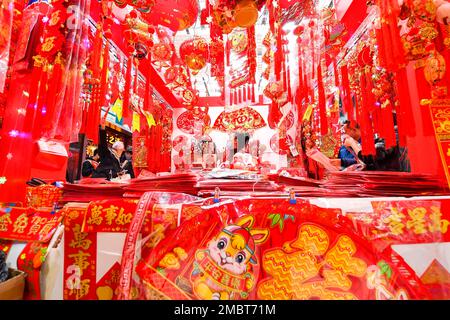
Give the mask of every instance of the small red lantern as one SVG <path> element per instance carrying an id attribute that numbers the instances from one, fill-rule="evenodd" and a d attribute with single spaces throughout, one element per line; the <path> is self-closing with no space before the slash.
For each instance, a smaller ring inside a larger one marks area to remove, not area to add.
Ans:
<path id="1" fill-rule="evenodd" d="M 193 74 L 197 74 L 201 69 L 203 69 L 206 64 L 208 55 L 208 43 L 204 38 L 198 37 L 193 38 L 193 39 L 183 42 L 180 47 L 180 56 L 184 61 Z"/>

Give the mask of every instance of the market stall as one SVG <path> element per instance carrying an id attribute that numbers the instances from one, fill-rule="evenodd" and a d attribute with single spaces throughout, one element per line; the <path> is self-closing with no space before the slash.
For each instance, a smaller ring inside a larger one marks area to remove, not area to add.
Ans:
<path id="1" fill-rule="evenodd" d="M 450 2 L 443 0 L 375 0 L 371 1 L 331 0 L 216 0 L 142 1 L 38 0 L 34 1 L 0 0 L 0 254 L 0 299 L 3 281 L 13 279 L 25 299 L 105 300 L 204 299 L 208 300 L 387 299 L 450 299 L 450 174 L 448 170 L 450 105 L 448 97 L 449 29 Z"/>

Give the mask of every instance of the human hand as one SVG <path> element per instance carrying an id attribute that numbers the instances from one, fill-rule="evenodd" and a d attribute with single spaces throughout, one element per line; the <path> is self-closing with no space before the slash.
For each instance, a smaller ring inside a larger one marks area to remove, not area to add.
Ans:
<path id="1" fill-rule="evenodd" d="M 330 159 L 331 166 L 332 165 L 336 167 L 341 167 L 341 159 Z"/>

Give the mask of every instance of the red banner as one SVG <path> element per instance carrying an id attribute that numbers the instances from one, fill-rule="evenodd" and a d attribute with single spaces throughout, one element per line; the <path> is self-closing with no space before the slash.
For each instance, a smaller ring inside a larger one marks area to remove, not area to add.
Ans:
<path id="1" fill-rule="evenodd" d="M 4 239 L 22 241 L 33 241 L 46 242 L 50 240 L 53 234 L 63 217 L 62 213 L 52 213 L 49 211 L 38 210 L 30 208 L 14 208 L 4 208 L 0 209 L 0 239 Z"/>
<path id="2" fill-rule="evenodd" d="M 443 167 L 449 187 L 450 187 L 450 173 L 449 169 L 450 163 L 450 100 L 434 100 L 426 102 L 430 102 L 430 113 L 433 127 L 437 144 Z"/>

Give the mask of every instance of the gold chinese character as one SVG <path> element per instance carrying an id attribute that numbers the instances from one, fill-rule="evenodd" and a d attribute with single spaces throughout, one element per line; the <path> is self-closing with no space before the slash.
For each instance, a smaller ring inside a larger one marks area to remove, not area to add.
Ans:
<path id="1" fill-rule="evenodd" d="M 79 299 L 83 297 L 88 294 L 90 287 L 90 279 L 85 279 L 80 281 L 80 287 L 76 289 L 70 289 L 70 295 L 73 295 L 75 291 L 76 300 L 77 299 Z"/>
<path id="2" fill-rule="evenodd" d="M 132 219 L 133 215 L 131 213 L 125 214 L 124 215 L 124 210 L 122 207 L 119 212 L 119 214 L 116 220 L 116 224 L 120 225 L 124 225 L 130 223 Z"/>
<path id="3" fill-rule="evenodd" d="M 112 270 L 111 278 L 111 282 L 115 284 L 119 282 L 119 280 L 120 274 L 118 270 L 114 270 L 113 272 Z"/>
<path id="4" fill-rule="evenodd" d="M 232 278 L 231 285 L 231 287 L 235 289 L 239 289 L 240 287 L 240 282 L 238 278 Z"/>
<path id="5" fill-rule="evenodd" d="M 91 240 L 85 238 L 89 235 L 86 233 L 81 232 L 81 226 L 78 224 L 76 224 L 73 229 L 74 237 L 70 243 L 69 246 L 72 248 L 83 248 L 81 249 L 87 250 L 90 246 L 92 242 Z"/>
<path id="6" fill-rule="evenodd" d="M 32 225 L 28 233 L 29 235 L 33 235 L 37 234 L 41 227 L 43 223 L 47 222 L 47 218 L 39 217 L 40 216 L 35 216 L 31 219 Z"/>
<path id="7" fill-rule="evenodd" d="M 50 233 L 53 228 L 55 228 L 59 220 L 60 219 L 56 216 L 55 216 L 47 222 L 46 223 L 43 228 L 39 231 L 39 234 L 42 235 L 46 236 L 49 232 Z M 42 221 L 41 222 L 42 224 Z"/>
<path id="8" fill-rule="evenodd" d="M 100 206 L 94 206 L 91 211 L 91 217 L 87 220 L 88 224 L 94 224 L 99 225 L 102 223 L 103 219 L 101 216 L 102 208 L 104 207 Z"/>
<path id="9" fill-rule="evenodd" d="M 13 232 L 23 233 L 25 228 L 28 226 L 28 218 L 26 214 L 24 213 L 17 218 L 13 225 Z"/>
<path id="10" fill-rule="evenodd" d="M 431 209 L 432 213 L 429 215 L 431 222 L 428 227 L 430 232 L 434 232 L 438 231 L 444 234 L 445 233 L 447 232 L 450 221 L 443 219 L 441 219 L 442 215 L 439 208 L 432 206 Z"/>
<path id="11" fill-rule="evenodd" d="M 408 210 L 408 215 L 409 215 L 411 219 L 406 222 L 407 229 L 413 229 L 414 234 L 421 234 L 426 233 L 425 224 L 425 220 L 424 220 L 427 210 L 423 207 L 419 207 L 412 210 Z"/>
<path id="12" fill-rule="evenodd" d="M 387 223 L 392 234 L 397 235 L 403 234 L 405 225 L 402 222 L 402 218 L 405 218 L 405 214 L 399 213 L 397 208 L 392 208 L 391 210 L 392 214 L 383 220 L 384 223 Z"/>
<path id="13" fill-rule="evenodd" d="M 228 286 L 228 284 L 230 281 L 230 276 L 228 274 L 224 273 L 222 277 L 221 282 L 223 285 Z"/>
<path id="14" fill-rule="evenodd" d="M 119 208 L 117 207 L 112 205 L 108 208 L 103 210 L 106 212 L 105 218 L 108 225 L 111 225 L 113 221 L 116 217 L 117 215 L 116 210 Z"/>
<path id="15" fill-rule="evenodd" d="M 51 51 L 54 47 L 55 46 L 54 41 L 57 39 L 55 38 L 57 37 L 54 36 L 46 38 L 44 42 L 41 47 L 42 51 L 47 52 Z"/>
<path id="16" fill-rule="evenodd" d="M 9 213 L 0 216 L 0 231 L 7 231 L 8 229 L 8 225 L 12 223 Z"/>
<path id="17" fill-rule="evenodd" d="M 68 257 L 74 260 L 74 265 L 80 267 L 81 271 L 85 270 L 90 264 L 87 260 L 91 255 L 80 250 L 76 253 L 68 255 Z"/>

